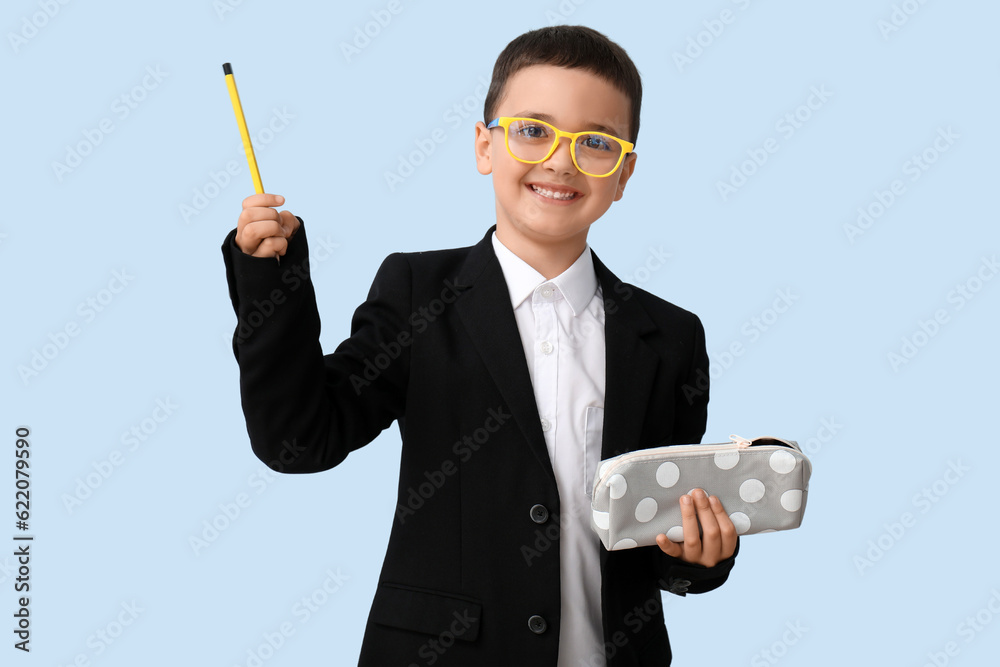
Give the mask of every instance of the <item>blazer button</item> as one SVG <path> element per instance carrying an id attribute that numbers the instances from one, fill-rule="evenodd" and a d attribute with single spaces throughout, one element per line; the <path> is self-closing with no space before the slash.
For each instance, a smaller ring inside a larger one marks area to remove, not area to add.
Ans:
<path id="1" fill-rule="evenodd" d="M 547 623 L 544 618 L 538 615 L 532 615 L 528 620 L 528 626 L 531 631 L 536 634 L 541 634 L 545 632 L 547 628 Z"/>
<path id="2" fill-rule="evenodd" d="M 530 516 L 533 521 L 538 524 L 545 523 L 549 517 L 549 513 L 546 507 L 540 504 L 534 504 L 530 510 Z"/>

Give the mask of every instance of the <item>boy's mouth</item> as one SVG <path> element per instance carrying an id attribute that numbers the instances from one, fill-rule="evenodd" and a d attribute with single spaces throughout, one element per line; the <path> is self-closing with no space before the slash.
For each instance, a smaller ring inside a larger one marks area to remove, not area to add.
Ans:
<path id="1" fill-rule="evenodd" d="M 555 201 L 572 201 L 578 199 L 583 196 L 580 192 L 570 187 L 547 183 L 527 183 L 526 187 L 537 195 L 543 198 Z"/>

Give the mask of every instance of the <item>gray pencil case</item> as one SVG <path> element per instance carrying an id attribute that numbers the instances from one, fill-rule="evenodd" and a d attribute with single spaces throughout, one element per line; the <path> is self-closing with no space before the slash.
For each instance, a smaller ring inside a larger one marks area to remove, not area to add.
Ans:
<path id="1" fill-rule="evenodd" d="M 592 495 L 592 526 L 608 551 L 656 544 L 655 537 L 662 533 L 675 542 L 684 541 L 679 501 L 680 497 L 696 488 L 703 488 L 708 494 L 718 496 L 740 535 L 792 529 L 800 526 L 804 513 L 812 465 L 796 442 L 765 436 L 751 440 L 731 435 L 731 444 L 677 445 L 633 451 L 602 461 L 595 477 Z"/>

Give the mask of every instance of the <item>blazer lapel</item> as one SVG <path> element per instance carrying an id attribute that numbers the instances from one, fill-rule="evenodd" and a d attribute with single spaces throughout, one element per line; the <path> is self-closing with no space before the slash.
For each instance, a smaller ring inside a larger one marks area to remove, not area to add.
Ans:
<path id="1" fill-rule="evenodd" d="M 620 281 L 599 259 L 592 249 L 592 255 L 598 280 L 601 284 L 605 306 L 606 369 L 605 410 L 601 460 L 637 448 L 647 408 L 648 400 L 659 361 L 658 356 L 641 337 L 657 328 L 635 297 L 635 288 Z"/>
<path id="2" fill-rule="evenodd" d="M 477 349 L 534 455 L 555 484 L 555 477 L 545 442 L 520 336 L 503 273 L 492 246 L 491 236 L 497 226 L 493 225 L 479 243 L 472 247 L 455 281 L 456 287 L 463 292 L 454 304 Z"/>

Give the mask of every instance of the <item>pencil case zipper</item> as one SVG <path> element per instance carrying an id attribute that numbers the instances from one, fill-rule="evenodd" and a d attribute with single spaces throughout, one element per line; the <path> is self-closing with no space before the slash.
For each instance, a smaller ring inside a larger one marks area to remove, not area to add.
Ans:
<path id="1" fill-rule="evenodd" d="M 674 445 L 634 451 L 618 456 L 601 477 L 595 486 L 597 488 L 604 484 L 620 465 L 625 463 L 662 458 L 664 450 L 671 449 L 673 453 L 680 456 L 693 455 L 708 452 L 731 451 L 738 451 L 754 447 L 778 446 L 795 450 L 801 453 L 801 449 L 793 442 L 769 436 L 765 436 L 751 440 L 735 435 L 730 435 L 731 443 L 726 443 L 695 445 Z"/>

